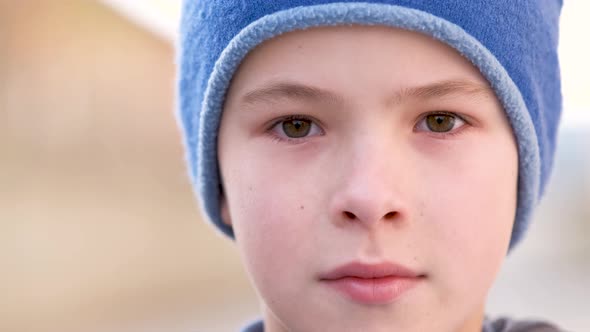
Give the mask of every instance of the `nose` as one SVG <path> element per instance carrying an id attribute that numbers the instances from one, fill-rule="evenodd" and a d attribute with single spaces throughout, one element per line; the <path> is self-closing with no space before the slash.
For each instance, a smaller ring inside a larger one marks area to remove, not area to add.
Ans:
<path id="1" fill-rule="evenodd" d="M 406 176 L 403 161 L 397 163 L 398 159 L 391 156 L 392 147 L 386 144 L 373 143 L 368 145 L 359 146 L 351 149 L 344 154 L 348 156 L 347 161 L 342 163 L 337 176 L 335 190 L 330 203 L 330 211 L 331 219 L 337 226 L 343 226 L 352 223 L 361 225 L 367 228 L 372 228 L 381 223 L 398 223 L 407 218 L 403 198 L 404 176 Z"/>

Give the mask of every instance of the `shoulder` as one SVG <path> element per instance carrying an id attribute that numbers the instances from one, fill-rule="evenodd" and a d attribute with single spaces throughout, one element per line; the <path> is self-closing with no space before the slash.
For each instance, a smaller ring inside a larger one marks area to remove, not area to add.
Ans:
<path id="1" fill-rule="evenodd" d="M 567 332 L 559 328 L 553 324 L 545 321 L 533 320 L 516 320 L 509 318 L 505 317 L 501 317 L 496 319 L 485 319 L 484 324 L 483 332 Z"/>

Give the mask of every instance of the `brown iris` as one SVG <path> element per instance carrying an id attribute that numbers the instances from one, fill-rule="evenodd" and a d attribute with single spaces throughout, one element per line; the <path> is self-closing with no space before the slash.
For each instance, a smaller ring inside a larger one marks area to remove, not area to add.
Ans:
<path id="1" fill-rule="evenodd" d="M 283 121 L 282 126 L 285 133 L 288 137 L 293 138 L 299 138 L 307 136 L 309 134 L 311 127 L 311 121 L 303 119 L 293 119 L 291 120 L 287 120 Z"/>
<path id="2" fill-rule="evenodd" d="M 445 114 L 431 114 L 426 117 L 426 122 L 428 129 L 434 132 L 440 132 L 438 133 L 448 132 L 452 130 L 454 126 L 455 122 L 455 117 L 451 115 Z"/>

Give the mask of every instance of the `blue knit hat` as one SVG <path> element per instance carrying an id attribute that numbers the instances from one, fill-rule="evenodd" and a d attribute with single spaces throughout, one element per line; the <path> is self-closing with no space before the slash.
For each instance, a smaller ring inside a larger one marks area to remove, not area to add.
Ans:
<path id="1" fill-rule="evenodd" d="M 247 53 L 264 41 L 286 32 L 314 27 L 350 24 L 391 26 L 426 34 L 447 44 L 472 62 L 489 82 L 500 101 L 512 126 L 518 144 L 519 170 L 517 207 L 510 248 L 514 247 L 525 233 L 534 208 L 541 196 L 551 170 L 561 109 L 561 96 L 559 66 L 557 54 L 558 23 L 562 0 L 430 0 L 333 1 L 291 0 L 185 0 L 183 4 L 177 57 L 178 69 L 178 115 L 183 131 L 189 171 L 195 189 L 201 201 L 202 208 L 212 223 L 228 236 L 233 237 L 232 227 L 224 225 L 219 214 L 220 180 L 217 156 L 217 136 L 225 95 L 233 75 Z"/>

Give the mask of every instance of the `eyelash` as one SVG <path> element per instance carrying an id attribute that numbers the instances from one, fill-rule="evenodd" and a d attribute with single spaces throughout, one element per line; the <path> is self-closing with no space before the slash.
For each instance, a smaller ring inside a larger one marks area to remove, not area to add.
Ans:
<path id="1" fill-rule="evenodd" d="M 297 144 L 302 143 L 315 136 L 320 136 L 324 135 L 324 130 L 319 126 L 318 121 L 308 116 L 302 115 L 290 115 L 273 121 L 268 127 L 266 131 L 271 137 L 274 142 L 286 142 L 292 144 Z M 422 115 L 413 127 L 415 132 L 424 132 L 433 137 L 440 139 L 450 138 L 454 136 L 462 134 L 466 128 L 462 130 L 462 128 L 471 124 L 463 117 L 453 112 L 439 111 L 433 111 Z M 300 120 L 309 121 L 312 126 L 317 126 L 321 133 L 318 135 L 306 136 L 301 138 L 281 137 L 274 133 L 274 130 L 277 126 L 286 121 L 292 121 L 295 120 Z M 425 130 L 423 131 L 417 129 L 419 125 L 431 115 L 444 115 L 453 117 L 454 119 L 463 122 L 457 129 L 453 129 L 448 132 L 437 132 Z"/>

